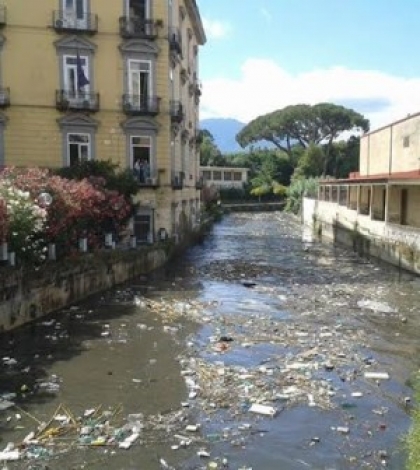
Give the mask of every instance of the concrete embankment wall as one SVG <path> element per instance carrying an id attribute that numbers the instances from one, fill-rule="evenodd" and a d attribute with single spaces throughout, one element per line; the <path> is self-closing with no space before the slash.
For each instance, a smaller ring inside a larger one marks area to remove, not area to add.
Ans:
<path id="1" fill-rule="evenodd" d="M 318 239 L 340 243 L 350 246 L 362 256 L 372 256 L 399 267 L 420 275 L 420 229 L 372 220 L 370 216 L 362 215 L 353 210 L 335 203 L 304 198 L 302 220 L 304 225 L 311 228 L 314 234 Z"/>
<path id="2" fill-rule="evenodd" d="M 117 250 L 81 255 L 76 258 L 49 262 L 37 270 L 6 267 L 0 269 L 0 331 L 11 330 L 45 315 L 83 299 L 90 295 L 107 289 L 158 268 L 166 263 L 175 251 L 173 244 L 166 242 L 155 245 L 129 250 Z"/>

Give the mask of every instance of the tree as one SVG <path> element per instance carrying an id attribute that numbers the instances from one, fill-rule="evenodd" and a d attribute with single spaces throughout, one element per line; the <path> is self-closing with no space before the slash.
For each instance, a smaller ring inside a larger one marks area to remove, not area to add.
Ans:
<path id="1" fill-rule="evenodd" d="M 305 149 L 300 159 L 293 175 L 293 180 L 301 178 L 317 177 L 321 175 L 323 171 L 323 167 L 325 158 L 325 154 L 323 149 L 321 146 L 311 143 L 308 148 Z"/>
<path id="2" fill-rule="evenodd" d="M 236 138 L 239 144 L 244 147 L 257 142 L 266 141 L 274 145 L 292 157 L 293 146 L 300 146 L 306 148 L 313 144 L 318 145 L 323 143 L 324 147 L 323 175 L 325 176 L 327 172 L 331 149 L 334 141 L 345 131 L 369 131 L 369 121 L 352 109 L 330 103 L 320 103 L 312 106 L 305 104 L 292 105 L 254 119 L 237 134 Z"/>
<path id="3" fill-rule="evenodd" d="M 215 143 L 213 136 L 208 130 L 204 129 L 200 131 L 200 137 L 199 135 L 201 141 L 200 146 L 200 166 L 224 166 L 224 159 L 222 155 L 220 150 Z"/>

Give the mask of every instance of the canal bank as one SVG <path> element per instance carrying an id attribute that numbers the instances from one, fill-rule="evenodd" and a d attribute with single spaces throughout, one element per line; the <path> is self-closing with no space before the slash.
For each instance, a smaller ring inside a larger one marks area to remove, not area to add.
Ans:
<path id="1" fill-rule="evenodd" d="M 186 233 L 182 240 L 175 241 L 171 239 L 148 245 L 139 245 L 134 248 L 128 245 L 121 245 L 114 249 L 105 249 L 90 253 L 80 253 L 72 257 L 47 262 L 37 268 L 4 266 L 0 270 L 0 332 L 9 331 L 59 310 L 82 300 L 89 296 L 113 287 L 162 267 L 173 258 L 182 255 L 190 246 L 202 241 L 205 235 L 212 226 L 213 220 L 209 218 L 202 222 L 199 229 Z"/>
<path id="2" fill-rule="evenodd" d="M 373 219 L 369 214 L 363 214 L 334 202 L 304 198 L 303 203 L 302 223 L 311 230 L 315 236 L 324 241 L 343 244 L 350 247 L 362 256 L 374 257 L 385 262 L 420 275 L 420 233 L 418 228 Z"/>
<path id="3" fill-rule="evenodd" d="M 123 425 L 134 414 L 143 426 L 138 441 L 126 451 L 114 445 L 83 446 L 73 434 L 70 447 L 65 440 L 52 440 L 50 458 L 8 463 L 9 468 L 96 469 L 132 470 L 137 468 L 160 469 L 163 461 L 176 469 L 210 468 L 242 468 L 299 470 L 305 468 L 322 469 L 385 468 L 403 470 L 405 457 L 400 438 L 409 429 L 412 391 L 409 385 L 413 371 L 419 368 L 418 280 L 410 275 L 377 265 L 344 248 L 302 239 L 301 227 L 295 218 L 281 212 L 265 214 L 234 214 L 224 217 L 202 244 L 189 249 L 186 256 L 160 269 L 49 318 L 17 331 L 2 346 L 2 358 L 9 357 L 0 377 L 0 392 L 17 393 L 16 401 L 24 413 L 12 407 L 0 416 L 2 444 L 17 443 L 36 427 L 30 416 L 46 422 L 62 402 L 77 416 L 100 405 L 107 411 L 122 403 L 123 410 L 111 424 Z"/>

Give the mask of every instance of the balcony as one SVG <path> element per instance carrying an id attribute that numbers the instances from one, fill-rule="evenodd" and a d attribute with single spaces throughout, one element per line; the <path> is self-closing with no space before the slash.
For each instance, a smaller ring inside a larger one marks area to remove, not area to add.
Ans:
<path id="1" fill-rule="evenodd" d="M 169 28 L 169 32 L 168 36 L 169 44 L 170 51 L 182 57 L 182 39 L 180 31 L 178 28 Z"/>
<path id="2" fill-rule="evenodd" d="M 119 18 L 120 36 L 124 39 L 140 39 L 155 40 L 158 36 L 158 30 L 162 25 L 162 21 L 158 20 L 137 18 L 130 18 L 125 16 Z"/>
<path id="3" fill-rule="evenodd" d="M 92 35 L 98 33 L 98 18 L 97 14 L 85 13 L 80 17 L 66 11 L 59 10 L 53 12 L 53 27 L 57 33 L 70 33 L 75 34 L 80 33 Z"/>
<path id="4" fill-rule="evenodd" d="M 62 111 L 80 111 L 95 112 L 99 111 L 99 93 L 81 92 L 76 92 L 64 90 L 56 90 L 56 106 L 57 110 Z"/>
<path id="5" fill-rule="evenodd" d="M 3 5 L 4 6 L 0 6 L 0 27 L 2 27 L 6 25 L 7 21 L 7 10 L 5 6 Z"/>
<path id="6" fill-rule="evenodd" d="M 157 172 L 152 170 L 147 169 L 146 171 L 139 169 L 133 169 L 133 174 L 140 188 L 155 188 L 159 187 L 159 183 L 158 179 Z"/>
<path id="7" fill-rule="evenodd" d="M 0 88 L 0 108 L 6 108 L 10 106 L 10 89 L 8 88 Z"/>
<path id="8" fill-rule="evenodd" d="M 184 113 L 183 106 L 181 102 L 172 100 L 170 103 L 170 114 L 172 123 L 178 123 L 178 124 L 182 122 L 184 118 Z"/>
<path id="9" fill-rule="evenodd" d="M 171 180 L 173 190 L 182 190 L 184 186 L 184 182 L 185 176 L 184 172 L 174 172 L 172 175 L 172 182 Z"/>
<path id="10" fill-rule="evenodd" d="M 122 103 L 124 114 L 131 116 L 156 116 L 160 111 L 160 98 L 156 96 L 144 96 L 138 95 L 124 94 L 122 99 Z"/>

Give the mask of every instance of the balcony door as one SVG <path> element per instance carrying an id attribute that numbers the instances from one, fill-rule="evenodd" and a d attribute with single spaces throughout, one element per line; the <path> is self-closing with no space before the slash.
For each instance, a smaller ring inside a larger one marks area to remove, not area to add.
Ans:
<path id="1" fill-rule="evenodd" d="M 153 173 L 152 148 L 152 139 L 148 136 L 130 136 L 130 158 L 134 174 L 139 184 L 150 184 Z"/>
<path id="2" fill-rule="evenodd" d="M 130 20 L 137 21 L 135 20 L 143 21 L 150 18 L 150 9 L 149 0 L 126 0 L 126 8 L 127 16 Z"/>
<path id="3" fill-rule="evenodd" d="M 86 29 L 88 25 L 87 4 L 87 0 L 62 0 L 63 17 L 67 27 L 79 29 Z"/>
<path id="4" fill-rule="evenodd" d="M 90 89 L 88 84 L 81 86 L 80 80 L 82 79 L 81 72 L 83 72 L 85 77 L 89 79 L 88 57 L 81 56 L 79 57 L 81 70 L 78 71 L 77 56 L 64 56 L 63 78 L 64 90 L 64 98 L 75 104 L 84 100 L 87 99 Z"/>
<path id="5" fill-rule="evenodd" d="M 128 60 L 128 89 L 130 97 L 130 104 L 136 108 L 147 110 L 149 106 L 151 85 L 151 64 L 149 61 L 133 60 Z"/>

